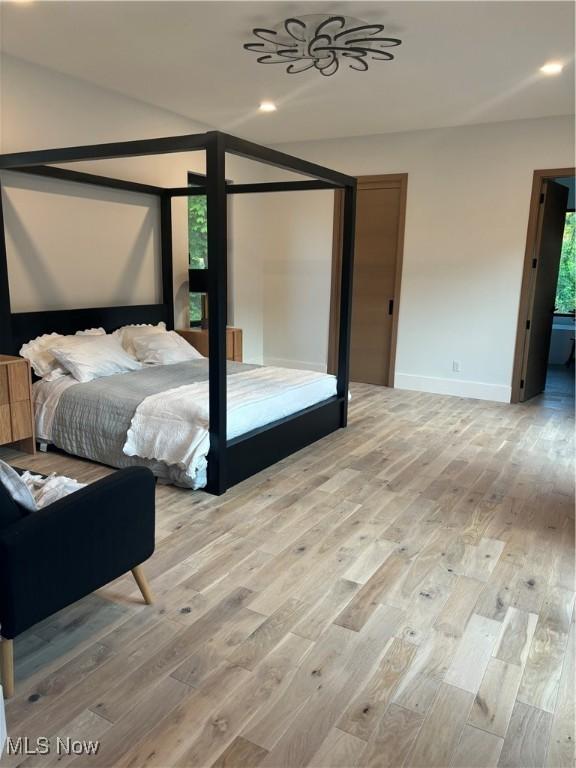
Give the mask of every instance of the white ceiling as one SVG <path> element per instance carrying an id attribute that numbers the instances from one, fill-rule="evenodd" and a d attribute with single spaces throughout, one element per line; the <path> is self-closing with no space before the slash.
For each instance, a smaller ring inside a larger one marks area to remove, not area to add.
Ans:
<path id="1" fill-rule="evenodd" d="M 350 2 L 72 2 L 1 3 L 2 49 L 7 53 L 99 85 L 227 131 L 267 143 L 370 134 L 462 124 L 568 114 L 574 111 L 574 5 L 570 2 L 493 1 L 447 2 L 359 2 Z M 271 26 L 289 16 L 315 12 L 340 13 L 387 25 L 384 33 L 403 39 L 393 62 L 374 62 L 366 73 L 343 70 L 326 79 L 314 70 L 290 76 L 282 65 L 261 65 L 241 44 L 250 41 L 253 26 Z M 562 60 L 567 66 L 559 77 L 544 77 L 538 68 L 548 60 Z M 264 98 L 278 102 L 277 113 L 259 114 L 255 108 Z"/>

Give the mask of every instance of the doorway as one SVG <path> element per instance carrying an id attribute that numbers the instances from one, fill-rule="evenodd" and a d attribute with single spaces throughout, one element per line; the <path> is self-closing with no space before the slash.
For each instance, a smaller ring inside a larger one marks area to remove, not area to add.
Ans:
<path id="1" fill-rule="evenodd" d="M 523 402 L 543 393 L 551 404 L 574 399 L 574 306 L 575 298 L 574 275 L 574 168 L 536 171 L 534 176 L 519 313 L 512 385 L 512 402 Z"/>
<path id="2" fill-rule="evenodd" d="M 358 177 L 350 354 L 350 381 L 393 387 L 403 250 L 407 187 L 407 173 Z M 342 208 L 342 196 L 336 192 L 335 205 L 333 263 L 332 270 L 333 280 L 331 300 L 328 370 L 332 372 L 336 369 L 338 329 L 339 286 L 335 280 L 340 271 Z"/>

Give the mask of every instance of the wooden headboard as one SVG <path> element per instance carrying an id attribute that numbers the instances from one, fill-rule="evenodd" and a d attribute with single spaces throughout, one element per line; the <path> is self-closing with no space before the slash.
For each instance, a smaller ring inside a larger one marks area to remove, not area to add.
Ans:
<path id="1" fill-rule="evenodd" d="M 17 355 L 23 344 L 40 335 L 55 332 L 65 335 L 74 333 L 79 330 L 96 327 L 103 327 L 107 332 L 111 332 L 124 325 L 139 323 L 156 324 L 161 321 L 165 322 L 170 329 L 170 307 L 164 304 L 123 306 L 15 313 L 11 313 L 11 334 L 12 342 L 10 350 L 3 350 Z"/>

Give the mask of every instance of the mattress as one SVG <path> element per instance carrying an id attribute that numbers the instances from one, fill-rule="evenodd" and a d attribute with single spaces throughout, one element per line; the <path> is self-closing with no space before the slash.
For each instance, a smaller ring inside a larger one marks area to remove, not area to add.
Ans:
<path id="1" fill-rule="evenodd" d="M 137 371 L 105 377 L 81 384 L 68 375 L 52 382 L 40 381 L 33 386 L 37 438 L 71 454 L 119 468 L 138 465 L 148 466 L 160 480 L 184 487 L 199 488 L 206 485 L 206 460 L 209 447 L 208 361 L 203 359 L 170 365 L 148 367 Z M 228 406 L 228 440 L 328 399 L 336 394 L 336 380 L 334 376 L 313 372 L 242 364 L 229 361 L 227 372 Z"/>

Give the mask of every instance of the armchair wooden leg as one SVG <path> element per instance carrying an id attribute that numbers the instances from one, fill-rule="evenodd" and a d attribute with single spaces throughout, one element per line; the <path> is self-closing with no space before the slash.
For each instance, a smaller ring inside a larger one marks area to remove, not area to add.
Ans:
<path id="1" fill-rule="evenodd" d="M 0 659 L 1 677 L 5 698 L 11 698 L 14 694 L 14 673 L 13 650 L 13 640 L 0 639 Z"/>
<path id="2" fill-rule="evenodd" d="M 145 603 L 149 605 L 153 604 L 153 596 L 148 583 L 147 579 L 141 566 L 137 566 L 131 570 L 137 584 L 140 590 Z"/>

